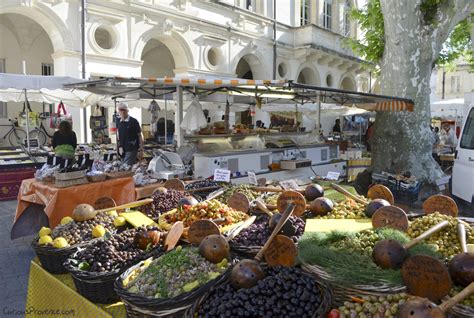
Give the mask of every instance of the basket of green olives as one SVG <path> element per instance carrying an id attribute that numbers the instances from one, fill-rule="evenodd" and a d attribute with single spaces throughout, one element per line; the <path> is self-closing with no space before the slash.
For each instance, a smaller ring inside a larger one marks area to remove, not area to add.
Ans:
<path id="1" fill-rule="evenodd" d="M 125 305 L 128 317 L 192 317 L 193 304 L 205 294 L 210 291 L 213 286 L 226 278 L 231 262 L 228 257 L 218 257 L 210 261 L 202 255 L 197 247 L 189 246 L 184 247 L 180 246 L 158 257 L 145 260 L 130 268 L 118 277 L 115 283 L 115 290 Z"/>

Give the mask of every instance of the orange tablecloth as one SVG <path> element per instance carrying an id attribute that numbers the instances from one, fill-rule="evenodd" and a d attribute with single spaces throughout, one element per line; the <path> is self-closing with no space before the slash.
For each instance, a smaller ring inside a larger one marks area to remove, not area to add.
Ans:
<path id="1" fill-rule="evenodd" d="M 64 216 L 71 216 L 73 210 L 78 204 L 83 203 L 93 204 L 98 198 L 106 196 L 113 198 L 118 205 L 127 203 L 135 200 L 135 188 L 132 176 L 126 178 L 112 179 L 101 182 L 90 183 L 64 188 L 57 188 L 50 184 L 39 182 L 34 179 L 29 179 L 23 180 L 20 189 L 18 196 L 18 203 L 15 218 L 15 222 L 19 218 L 25 209 L 32 203 L 40 204 L 45 206 L 44 211 L 49 219 L 50 227 L 55 227 Z"/>

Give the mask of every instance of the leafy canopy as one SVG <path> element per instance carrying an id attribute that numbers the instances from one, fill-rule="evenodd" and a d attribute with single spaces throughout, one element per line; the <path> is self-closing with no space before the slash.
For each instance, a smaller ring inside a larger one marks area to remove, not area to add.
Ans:
<path id="1" fill-rule="evenodd" d="M 365 35 L 363 42 L 352 39 L 347 40 L 348 45 L 367 62 L 377 65 L 381 60 L 383 56 L 385 40 L 384 35 L 384 25 L 383 16 L 380 5 L 380 0 L 368 0 L 365 6 L 361 9 L 354 8 L 351 13 L 351 17 L 358 23 L 361 30 Z M 436 62 L 437 65 L 447 67 L 453 67 L 457 61 L 464 58 L 474 69 L 474 57 L 470 34 L 470 29 L 472 25 L 468 18 L 458 24 L 451 33 L 448 39 L 444 44 L 442 49 Z M 448 0 L 424 0 L 419 8 L 423 11 L 424 23 L 427 25 L 434 23 L 434 19 L 439 5 L 440 5 Z"/>

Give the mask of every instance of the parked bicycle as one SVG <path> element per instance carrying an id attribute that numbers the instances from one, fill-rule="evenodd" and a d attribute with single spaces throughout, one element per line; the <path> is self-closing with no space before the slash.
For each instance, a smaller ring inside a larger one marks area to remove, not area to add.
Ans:
<path id="1" fill-rule="evenodd" d="M 48 118 L 44 113 L 41 113 L 39 117 L 40 119 L 40 123 L 39 127 L 35 127 L 34 129 L 29 132 L 30 138 L 31 139 L 38 139 L 40 145 L 42 146 L 46 144 L 47 140 L 53 137 L 53 135 L 50 135 L 47 130 L 43 123 L 44 120 Z"/>
<path id="2" fill-rule="evenodd" d="M 1 126 L 10 126 L 10 130 L 2 137 L 1 138 L 1 142 L 4 143 L 6 139 L 7 140 L 11 146 L 15 147 L 19 146 L 23 144 L 25 139 L 26 139 L 27 134 L 25 130 L 19 127 L 18 126 L 18 121 L 15 117 L 15 119 L 9 119 L 10 123 L 10 125 L 0 125 Z"/>

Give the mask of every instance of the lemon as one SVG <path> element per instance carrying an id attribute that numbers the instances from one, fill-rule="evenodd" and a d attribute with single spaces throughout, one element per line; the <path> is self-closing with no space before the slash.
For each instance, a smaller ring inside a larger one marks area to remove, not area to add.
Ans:
<path id="1" fill-rule="evenodd" d="M 60 222 L 61 225 L 64 225 L 74 221 L 73 218 L 72 218 L 68 216 L 64 217 L 63 217 Z"/>
<path id="2" fill-rule="evenodd" d="M 107 212 L 107 215 L 110 216 L 114 217 L 118 217 L 118 215 L 116 211 L 115 210 Z"/>
<path id="3" fill-rule="evenodd" d="M 39 232 L 39 237 L 46 236 L 44 235 L 49 235 L 51 233 L 51 229 L 47 227 L 42 227 Z"/>
<path id="4" fill-rule="evenodd" d="M 65 238 L 61 237 L 56 237 L 53 242 L 53 246 L 56 248 L 63 248 L 68 246 L 69 245 Z"/>
<path id="5" fill-rule="evenodd" d="M 125 226 L 124 225 L 126 224 L 126 220 L 125 218 L 120 216 L 121 217 L 117 217 L 114 219 L 114 223 L 115 227 Z"/>
<path id="6" fill-rule="evenodd" d="M 92 232 L 92 236 L 96 238 L 98 238 L 104 236 L 106 231 L 104 227 L 101 225 L 97 225 L 93 228 Z"/>
<path id="7" fill-rule="evenodd" d="M 47 235 L 43 235 L 43 237 L 42 235 L 38 241 L 38 244 L 43 245 L 45 245 L 54 241 L 52 240 L 51 236 Z"/>

